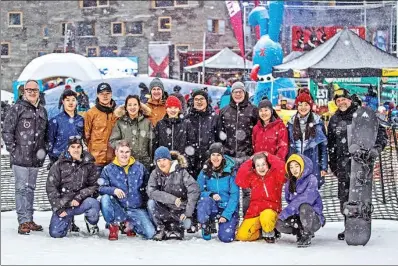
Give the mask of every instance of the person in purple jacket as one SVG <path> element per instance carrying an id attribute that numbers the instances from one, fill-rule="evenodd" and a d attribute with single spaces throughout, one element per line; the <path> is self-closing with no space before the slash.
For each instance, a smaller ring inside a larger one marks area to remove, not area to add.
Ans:
<path id="1" fill-rule="evenodd" d="M 322 200 L 318 188 L 318 182 L 316 176 L 312 172 L 313 165 L 311 160 L 306 156 L 299 154 L 292 154 L 288 159 L 285 166 L 288 180 L 285 185 L 285 199 L 288 204 L 279 215 L 276 227 L 279 232 L 287 234 L 292 234 L 297 236 L 297 247 L 307 247 L 311 245 L 311 239 L 314 235 L 314 233 L 320 229 L 320 227 L 325 225 L 325 219 L 322 212 L 323 208 Z"/>

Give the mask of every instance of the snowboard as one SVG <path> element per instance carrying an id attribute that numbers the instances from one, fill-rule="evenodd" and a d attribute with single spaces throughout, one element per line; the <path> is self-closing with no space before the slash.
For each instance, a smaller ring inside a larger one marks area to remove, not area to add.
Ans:
<path id="1" fill-rule="evenodd" d="M 351 127 L 351 133 L 348 143 L 349 151 L 351 155 L 351 166 L 350 183 L 349 198 L 344 207 L 344 214 L 346 218 L 345 229 L 345 240 L 348 245 L 366 245 L 370 238 L 371 234 L 371 214 L 373 210 L 372 199 L 372 189 L 373 169 L 374 159 L 369 157 L 369 152 L 375 144 L 378 130 L 379 122 L 375 113 L 370 107 L 360 107 L 354 114 Z"/>

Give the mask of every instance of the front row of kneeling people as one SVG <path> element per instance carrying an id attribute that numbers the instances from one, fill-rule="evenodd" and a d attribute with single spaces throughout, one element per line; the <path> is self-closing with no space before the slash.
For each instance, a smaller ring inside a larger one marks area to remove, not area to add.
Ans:
<path id="1" fill-rule="evenodd" d="M 93 234 L 99 231 L 97 224 L 99 220 L 101 211 L 109 232 L 109 240 L 117 240 L 121 223 L 127 236 L 140 235 L 147 239 L 163 240 L 172 238 L 183 239 L 185 229 L 190 230 L 197 222 L 201 229 L 203 239 L 209 240 L 217 230 L 213 224 L 218 223 L 218 237 L 221 242 L 244 241 L 253 241 L 263 238 L 269 243 L 274 243 L 281 233 L 297 235 L 297 246 L 309 246 L 314 233 L 326 223 L 322 212 L 323 206 L 319 192 L 317 179 L 312 173 L 312 161 L 303 155 L 295 154 L 291 155 L 286 163 L 277 157 L 265 152 L 257 153 L 251 157 L 236 171 L 234 159 L 224 154 L 222 143 L 213 143 L 208 152 L 208 158 L 196 181 L 187 171 L 187 161 L 183 156 L 162 146 L 156 149 L 154 157 L 156 167 L 150 174 L 144 165 L 132 157 L 129 141 L 122 140 L 117 143 L 113 162 L 104 167 L 100 175 L 96 168 L 92 155 L 83 150 L 82 141 L 78 136 L 69 140 L 68 149 L 50 169 L 46 190 L 53 212 L 50 224 L 50 236 L 57 238 L 66 236 L 71 227 L 74 216 L 83 214 L 89 232 Z M 251 191 L 250 203 L 242 223 L 239 227 L 239 187 Z M 288 204 L 283 210 L 281 195 L 285 183 L 285 199 Z M 101 194 L 100 201 L 96 199 Z"/>

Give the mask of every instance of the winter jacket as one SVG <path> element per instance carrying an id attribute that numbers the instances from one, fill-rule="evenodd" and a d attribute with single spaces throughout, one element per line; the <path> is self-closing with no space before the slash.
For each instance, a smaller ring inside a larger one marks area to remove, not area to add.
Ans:
<path id="1" fill-rule="evenodd" d="M 89 100 L 88 95 L 83 92 L 77 96 L 78 105 L 77 106 L 77 111 L 80 112 L 84 112 L 89 110 L 90 108 Z"/>
<path id="2" fill-rule="evenodd" d="M 68 145 L 69 137 L 72 136 L 78 136 L 83 137 L 84 124 L 84 120 L 82 116 L 75 114 L 75 116 L 71 117 L 64 111 L 63 111 L 51 119 L 50 119 L 48 127 L 49 145 L 49 157 L 54 161 L 56 161 L 62 152 L 66 151 Z"/>
<path id="3" fill-rule="evenodd" d="M 150 121 L 142 115 L 139 115 L 136 119 L 131 119 L 128 115 L 124 115 L 118 120 L 112 130 L 109 142 L 113 149 L 116 147 L 117 141 L 124 139 L 128 141 L 131 145 L 131 155 L 142 164 L 149 169 L 152 162 L 151 155 L 152 157 L 152 137 L 153 139 L 152 125 Z"/>
<path id="4" fill-rule="evenodd" d="M 255 170 L 253 165 L 253 161 L 250 159 L 244 162 L 240 167 L 237 173 L 236 179 L 235 181 L 238 186 L 242 188 L 251 188 L 251 195 L 249 207 L 244 218 L 246 219 L 256 217 L 258 217 L 263 210 L 267 209 L 271 209 L 277 212 L 281 211 L 281 201 L 282 188 L 285 181 L 284 161 L 277 157 L 271 154 L 268 154 L 267 159 L 271 167 L 264 177 L 260 176 Z"/>
<path id="5" fill-rule="evenodd" d="M 147 196 L 145 191 L 149 177 L 149 173 L 143 164 L 142 164 L 131 157 L 128 166 L 122 167 L 116 157 L 113 162 L 104 167 L 101 173 L 101 176 L 98 182 L 100 184 L 99 191 L 101 195 L 105 194 L 110 195 L 115 197 L 124 209 L 130 209 L 143 208 L 144 201 L 146 203 Z M 124 198 L 120 199 L 114 194 L 115 188 L 121 189 L 126 195 Z"/>
<path id="6" fill-rule="evenodd" d="M 252 130 L 257 122 L 258 118 L 258 112 L 257 108 L 250 103 L 248 99 L 248 95 L 247 92 L 244 101 L 238 105 L 234 102 L 231 94 L 231 100 L 229 105 L 225 107 L 220 111 L 220 115 L 222 126 L 222 131 L 226 134 L 226 138 L 224 141 L 225 153 L 233 157 L 240 157 L 249 156 L 253 154 L 252 138 Z"/>
<path id="7" fill-rule="evenodd" d="M 174 118 L 169 118 L 167 114 L 162 120 L 158 122 L 154 129 L 153 150 L 154 151 L 161 146 L 165 146 L 170 150 L 177 151 L 182 154 L 186 154 L 185 150 L 187 146 L 191 146 L 193 138 L 193 129 L 190 123 L 190 121 L 180 117 Z"/>
<path id="8" fill-rule="evenodd" d="M 332 171 L 338 178 L 342 178 L 349 179 L 351 163 L 350 158 L 351 156 L 348 150 L 348 145 L 347 128 L 351 127 L 353 115 L 358 108 L 357 106 L 352 104 L 347 110 L 343 112 L 338 109 L 336 112 L 331 118 L 328 125 L 328 141 L 329 163 L 330 167 Z M 374 147 L 380 152 L 383 150 L 387 143 L 387 139 L 386 130 L 381 126 L 379 126 L 377 136 L 376 142 Z"/>
<path id="9" fill-rule="evenodd" d="M 257 123 L 253 129 L 252 140 L 254 153 L 261 152 L 265 151 L 280 158 L 280 159 L 285 160 L 288 153 L 288 132 L 283 122 L 280 118 L 278 118 L 272 121 L 270 121 L 265 127 L 262 122 L 260 118 Z"/>
<path id="10" fill-rule="evenodd" d="M 200 190 L 199 186 L 193 177 L 186 171 L 187 163 L 186 158 L 178 153 L 174 152 L 172 154 L 172 165 L 169 174 L 165 174 L 157 167 L 152 172 L 148 181 L 147 192 L 149 198 L 161 203 L 162 203 L 169 208 L 175 210 L 185 210 L 185 215 L 188 217 L 192 217 L 197 202 L 200 195 Z M 181 204 L 178 208 L 174 203 L 177 198 L 181 198 Z"/>
<path id="11" fill-rule="evenodd" d="M 318 181 L 319 189 L 323 184 L 325 179 L 321 177 L 321 171 L 328 171 L 328 162 L 327 145 L 328 141 L 325 132 L 325 127 L 323 122 L 318 114 L 310 113 L 310 115 L 313 115 L 314 120 L 313 125 L 315 128 L 315 138 L 311 137 L 307 140 L 303 141 L 299 140 L 295 141 L 294 138 L 293 131 L 294 123 L 295 119 L 298 114 L 294 115 L 290 120 L 287 125 L 289 134 L 289 155 L 296 153 L 302 154 L 311 159 L 313 167 L 312 170 Z"/>
<path id="12" fill-rule="evenodd" d="M 109 144 L 109 138 L 111 134 L 114 124 L 116 123 L 117 117 L 113 112 L 116 105 L 114 101 L 111 101 L 112 107 L 107 107 L 100 105 L 98 99 L 96 101 L 96 106 L 90 109 L 86 114 L 84 119 L 84 123 L 85 139 L 88 147 L 88 151 L 93 155 L 96 161 L 96 165 L 103 166 L 109 163 L 113 160 L 114 156 L 114 152 L 113 148 Z"/>
<path id="13" fill-rule="evenodd" d="M 210 176 L 203 170 L 199 174 L 197 181 L 199 185 L 201 193 L 200 198 L 212 197 L 214 194 L 218 194 L 221 198 L 221 200 L 217 202 L 219 208 L 223 209 L 221 216 L 229 220 L 230 220 L 235 212 L 237 212 L 239 204 L 239 189 L 235 182 L 236 171 L 234 170 L 235 164 L 232 158 L 226 155 L 224 157 L 225 161 L 225 165 L 222 173 L 217 173 L 213 172 Z M 208 163 L 206 167 L 211 167 Z"/>
<path id="14" fill-rule="evenodd" d="M 216 142 L 221 142 L 220 136 L 221 128 L 221 124 L 220 117 L 213 112 L 209 105 L 204 112 L 200 112 L 193 108 L 190 112 L 185 119 L 190 121 L 191 127 L 193 131 L 193 140 L 191 144 L 195 150 L 195 152 L 190 161 L 190 169 L 193 175 L 197 176 L 200 172 L 204 163 L 208 157 L 206 153 L 209 149 L 210 145 Z"/>
<path id="15" fill-rule="evenodd" d="M 182 113 L 185 114 L 186 114 L 187 110 L 187 103 L 184 96 L 180 93 L 179 92 L 175 92 L 171 94 L 171 96 L 175 96 L 176 97 L 180 100 L 182 107 Z"/>
<path id="16" fill-rule="evenodd" d="M 95 165 L 93 156 L 89 153 L 83 150 L 81 161 L 74 161 L 68 151 L 61 154 L 57 162 L 53 164 L 49 171 L 46 188 L 48 198 L 54 212 L 61 213 L 66 209 L 71 207 L 71 201 L 75 200 L 80 203 L 89 197 L 96 197 L 98 194 L 98 186 L 97 181 L 99 176 Z"/>
<path id="17" fill-rule="evenodd" d="M 33 105 L 21 96 L 19 100 L 9 110 L 4 121 L 4 126 L 2 129 L 2 136 L 7 150 L 10 154 L 10 164 L 25 167 L 42 167 L 44 162 L 48 148 L 48 118 L 46 109 L 39 102 L 37 106 Z"/>
<path id="18" fill-rule="evenodd" d="M 147 102 L 146 105 L 150 108 L 149 119 L 154 127 L 160 120 L 162 120 L 166 113 L 165 101 L 161 100 L 160 102 L 156 102 L 154 101 L 150 98 Z"/>
<path id="19" fill-rule="evenodd" d="M 299 215 L 300 206 L 303 204 L 309 204 L 313 209 L 320 219 L 321 225 L 325 225 L 325 219 L 323 215 L 323 205 L 322 200 L 320 194 L 318 190 L 318 181 L 315 175 L 312 174 L 313 170 L 312 169 L 313 165 L 311 159 L 305 156 L 298 154 L 303 159 L 304 163 L 302 175 L 296 182 L 296 192 L 292 194 L 289 190 L 289 179 L 285 185 L 285 199 L 288 204 L 282 211 L 279 215 L 279 219 L 284 220 L 291 216 L 295 215 Z"/>

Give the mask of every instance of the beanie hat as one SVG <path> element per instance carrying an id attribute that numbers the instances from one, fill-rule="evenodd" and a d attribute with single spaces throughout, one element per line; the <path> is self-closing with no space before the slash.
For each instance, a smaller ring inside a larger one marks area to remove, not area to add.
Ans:
<path id="1" fill-rule="evenodd" d="M 167 108 L 172 107 L 176 107 L 180 109 L 181 111 L 182 109 L 182 105 L 180 101 L 177 97 L 173 96 L 169 96 L 166 101 L 165 106 Z"/>
<path id="2" fill-rule="evenodd" d="M 83 146 L 82 141 L 82 137 L 78 135 L 76 136 L 70 136 L 68 142 L 68 148 L 73 144 L 81 144 L 79 145 Z"/>
<path id="3" fill-rule="evenodd" d="M 334 91 L 334 98 L 333 98 L 335 102 L 338 98 L 346 98 L 351 100 L 351 96 L 349 92 L 349 91 L 343 88 L 340 88 Z"/>
<path id="4" fill-rule="evenodd" d="M 154 156 L 154 160 L 155 162 L 159 160 L 160 159 L 166 159 L 171 160 L 171 156 L 170 152 L 168 148 L 163 146 L 159 146 L 155 151 Z"/>
<path id="5" fill-rule="evenodd" d="M 155 87 L 159 87 L 163 90 L 161 91 L 164 91 L 164 86 L 162 81 L 158 78 L 155 78 L 150 82 L 149 87 L 150 91 Z"/>
<path id="6" fill-rule="evenodd" d="M 79 85 L 78 84 L 75 88 L 75 91 L 80 93 L 83 92 L 83 88 Z"/>
<path id="7" fill-rule="evenodd" d="M 181 91 L 182 88 L 178 85 L 176 85 L 173 89 L 174 92 L 178 92 Z"/>
<path id="8" fill-rule="evenodd" d="M 195 97 L 195 96 L 200 95 L 204 97 L 208 105 L 209 100 L 208 99 L 208 93 L 202 90 L 197 90 L 195 91 L 194 91 L 192 95 L 192 99 L 196 98 Z"/>
<path id="9" fill-rule="evenodd" d="M 76 98 L 77 98 L 77 96 L 76 92 L 73 91 L 68 89 L 69 90 L 64 90 L 64 91 L 61 96 L 62 101 L 67 98 L 67 97 L 72 96 Z"/>
<path id="10" fill-rule="evenodd" d="M 310 95 L 306 92 L 302 92 L 296 97 L 295 104 L 296 108 L 297 108 L 299 103 L 301 102 L 305 102 L 309 104 L 312 110 L 314 102 L 313 101 Z"/>
<path id="11" fill-rule="evenodd" d="M 212 153 L 217 153 L 223 155 L 224 157 L 224 148 L 222 144 L 223 143 L 217 142 L 212 144 L 211 145 L 208 151 L 209 151 L 209 155 L 214 154 Z"/>
<path id="12" fill-rule="evenodd" d="M 67 90 L 71 89 L 71 85 L 67 84 L 66 84 L 64 88 L 66 90 Z"/>
<path id="13" fill-rule="evenodd" d="M 101 83 L 97 86 L 97 94 L 98 94 L 105 91 L 112 92 L 111 86 L 107 83 L 103 83 L 105 82 Z"/>
<path id="14" fill-rule="evenodd" d="M 273 107 L 271 102 L 270 101 L 266 99 L 267 100 L 264 100 L 260 101 L 259 106 L 258 104 L 258 109 L 264 108 L 268 108 L 272 111 L 273 111 Z"/>
<path id="15" fill-rule="evenodd" d="M 232 92 L 236 89 L 243 89 L 241 90 L 246 91 L 245 86 L 242 82 L 238 81 L 234 83 L 231 88 L 231 92 Z"/>

